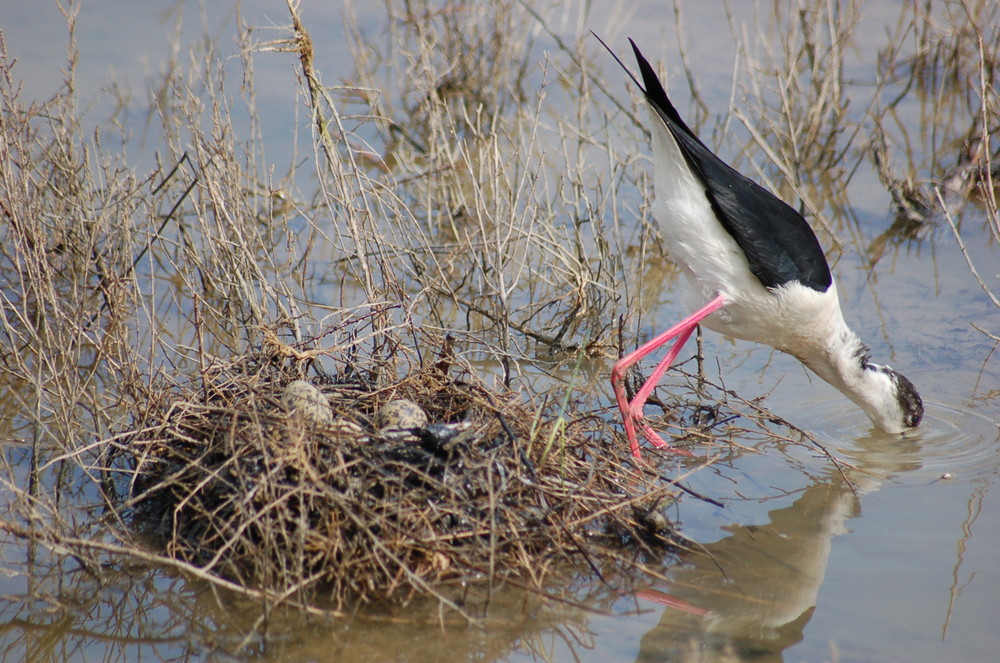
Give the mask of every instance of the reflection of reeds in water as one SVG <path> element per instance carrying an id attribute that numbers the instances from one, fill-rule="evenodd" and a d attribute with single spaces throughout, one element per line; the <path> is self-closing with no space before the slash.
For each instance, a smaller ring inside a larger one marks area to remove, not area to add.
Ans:
<path id="1" fill-rule="evenodd" d="M 325 87 L 308 38 L 308 17 L 292 9 L 296 26 L 284 41 L 243 45 L 247 109 L 233 108 L 215 55 L 199 52 L 200 71 L 172 61 L 157 86 L 155 118 L 165 149 L 146 176 L 135 175 L 129 153 L 82 123 L 71 66 L 65 89 L 44 104 L 20 98 L 8 53 L 0 66 L 0 155 L 0 305 L 0 426 L 25 459 L 5 465 L 6 532 L 71 553 L 95 569 L 106 554 L 170 563 L 130 541 L 120 471 L 150 461 L 150 446 L 129 446 L 142 435 L 143 413 L 158 412 L 159 431 L 181 423 L 161 413 L 170 402 L 197 404 L 205 414 L 192 444 L 233 443 L 236 437 L 219 423 L 233 414 L 233 404 L 219 405 L 219 379 L 237 358 L 258 357 L 272 336 L 300 352 L 239 379 L 266 380 L 245 414 L 271 422 L 262 405 L 281 379 L 332 371 L 322 338 L 337 331 L 343 317 L 366 317 L 367 330 L 343 345 L 360 371 L 372 372 L 387 357 L 408 359 L 385 368 L 366 398 L 428 370 L 434 359 L 426 340 L 451 334 L 459 359 L 489 360 L 515 389 L 521 369 L 549 350 L 600 358 L 634 343 L 640 274 L 657 281 L 641 297 L 655 297 L 676 275 L 647 263 L 661 257 L 643 205 L 628 192 L 648 193 L 645 169 L 634 162 L 643 139 L 619 85 L 602 84 L 590 42 L 560 39 L 546 62 L 535 62 L 530 36 L 546 30 L 545 17 L 516 3 L 454 2 L 387 3 L 388 31 L 375 43 L 351 29 L 356 75 L 338 88 Z M 904 239 L 921 242 L 925 234 L 893 231 L 870 248 L 850 209 L 849 184 L 872 161 L 887 190 L 885 208 L 918 202 L 962 220 L 955 194 L 930 195 L 932 185 L 946 184 L 963 198 L 973 189 L 999 239 L 995 182 L 998 144 L 996 3 L 953 3 L 932 22 L 911 2 L 884 48 L 873 86 L 859 86 L 843 74 L 859 15 L 856 5 L 816 0 L 787 15 L 776 2 L 771 20 L 787 38 L 768 52 L 745 48 L 745 96 L 733 112 L 746 129 L 746 155 L 775 190 L 827 221 L 827 247 L 851 247 L 874 260 Z M 254 109 L 253 62 L 266 51 L 288 52 L 301 67 L 316 158 L 296 156 L 281 170 L 267 163 Z M 533 463 L 554 462 L 565 453 L 576 473 L 613 439 L 612 427 L 593 410 L 566 408 L 575 436 L 540 435 L 561 425 L 557 410 L 522 399 L 511 418 L 533 424 L 513 430 Z M 745 441 L 744 421 L 764 440 L 781 439 L 760 410 L 693 423 L 683 406 L 723 412 L 735 396 L 719 389 L 704 396 L 687 383 L 665 389 L 670 434 L 681 439 Z M 333 553 L 305 545 L 309 528 L 299 528 L 295 540 L 272 539 L 301 551 L 271 600 L 324 574 L 304 562 Z M 572 540 L 591 506 L 561 494 L 557 534 Z M 302 472 L 285 458 L 269 468 L 289 478 L 294 500 L 315 499 Z M 272 448 L 250 435 L 248 446 L 208 467 L 225 467 Z M 243 574 L 227 561 L 211 569 L 255 583 L 270 572 Z M 622 510 L 619 527 L 641 527 L 644 507 Z M 361 447 L 356 461 L 377 475 L 376 450 Z M 517 503 L 528 498 L 519 493 L 495 512 L 516 523 Z M 283 497 L 265 519 L 288 520 L 294 510 Z M 96 525 L 109 527 L 122 544 L 95 544 Z M 318 491 L 332 494 L 331 464 L 321 466 Z M 447 576 L 433 553 L 414 565 Z M 640 497 L 625 488 L 609 500 L 621 507 Z M 494 409 L 477 400 L 482 420 L 498 426 Z M 213 558 L 225 536 L 208 530 Z M 197 559 L 177 538 L 179 557 Z M 489 384 L 488 377 L 471 375 L 470 384 Z M 242 530 L 266 532 L 261 520 Z M 318 440 L 327 455 L 344 453 Z M 507 477 L 524 470 L 517 458 Z M 536 553 L 516 551 L 522 564 Z M 610 391 L 594 398 L 610 406 Z M 486 532 L 481 519 L 469 531 Z"/>

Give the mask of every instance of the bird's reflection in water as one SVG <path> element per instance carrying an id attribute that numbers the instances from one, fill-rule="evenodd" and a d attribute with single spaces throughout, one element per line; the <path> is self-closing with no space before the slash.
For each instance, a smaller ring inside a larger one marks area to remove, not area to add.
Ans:
<path id="1" fill-rule="evenodd" d="M 804 628 L 812 616 L 824 578 L 834 536 L 847 531 L 846 520 L 860 514 L 861 496 L 880 487 L 883 477 L 918 468 L 894 462 L 890 447 L 914 443 L 878 435 L 861 441 L 862 448 L 851 455 L 862 462 L 855 471 L 833 468 L 807 486 L 791 504 L 769 511 L 765 525 L 730 525 L 723 528 L 727 535 L 683 556 L 682 564 L 670 573 L 670 583 L 638 594 L 639 600 L 665 604 L 659 623 L 643 636 L 638 660 L 705 661 L 782 661 L 784 650 L 802 640 Z M 870 466 L 861 459 L 876 460 Z"/>

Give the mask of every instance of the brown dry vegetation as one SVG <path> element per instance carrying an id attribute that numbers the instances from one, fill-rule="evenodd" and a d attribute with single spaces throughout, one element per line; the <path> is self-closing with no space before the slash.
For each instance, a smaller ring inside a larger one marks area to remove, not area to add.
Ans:
<path id="1" fill-rule="evenodd" d="M 291 24 L 279 40 L 260 41 L 248 30 L 243 44 L 248 130 L 240 136 L 213 52 L 194 59 L 203 69 L 174 64 L 159 85 L 154 110 L 164 150 L 144 175 L 130 161 L 126 138 L 84 125 L 70 60 L 65 87 L 46 102 L 21 98 L 12 57 L 0 42 L 0 279 L 4 282 L 0 328 L 0 412 L 4 412 L 4 532 L 99 574 L 103 562 L 159 564 L 252 597 L 342 608 L 353 600 L 402 600 L 427 591 L 458 610 L 454 589 L 471 579 L 508 580 L 540 591 L 566 568 L 643 572 L 642 554 L 672 541 L 652 516 L 679 494 L 678 476 L 644 472 L 629 463 L 608 410 L 610 390 L 588 384 L 583 367 L 634 345 L 644 303 L 634 285 L 647 257 L 660 255 L 646 205 L 633 209 L 618 190 L 648 191 L 639 108 L 593 41 L 582 38 L 537 63 L 532 40 L 504 39 L 504 35 L 546 33 L 545 17 L 515 2 L 453 2 L 388 2 L 384 53 L 351 26 L 356 76 L 344 85 L 328 86 L 314 60 L 307 15 L 290 2 Z M 995 184 L 1000 119 L 996 88 L 1000 17 L 994 2 L 954 2 L 932 22 L 917 2 L 902 8 L 899 32 L 888 37 L 865 109 L 852 104 L 843 65 L 860 11 L 856 4 L 815 0 L 790 15 L 778 1 L 764 29 L 790 35 L 779 50 L 758 52 L 747 34 L 739 103 L 721 117 L 698 111 L 708 144 L 718 144 L 734 122 L 745 128 L 744 156 L 788 200 L 800 199 L 833 251 L 855 250 L 875 260 L 944 216 L 955 229 L 965 201 L 974 197 L 1000 241 Z M 722 388 L 683 377 L 669 388 L 667 434 L 709 448 L 801 439 L 795 430 Z M 253 109 L 254 59 L 296 57 L 313 151 L 276 176 L 264 153 Z M 476 433 L 456 449 L 417 451 L 412 443 L 377 439 L 367 420 L 381 402 L 399 392 L 418 401 L 441 422 L 469 421 Z M 312 379 L 366 434 L 345 440 L 323 431 L 284 432 L 276 395 L 285 382 Z M 866 247 L 846 195 L 853 176 L 874 167 L 901 222 Z M 532 394 L 530 375 L 539 358 L 567 360 L 567 387 Z M 894 117 L 903 103 L 917 103 L 934 131 L 912 138 Z M 441 477 L 467 479 L 456 488 Z"/>

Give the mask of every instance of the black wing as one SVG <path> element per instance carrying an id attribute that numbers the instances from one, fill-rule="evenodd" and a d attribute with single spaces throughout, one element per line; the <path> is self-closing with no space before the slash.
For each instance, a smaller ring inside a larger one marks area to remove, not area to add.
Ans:
<path id="1" fill-rule="evenodd" d="M 634 42 L 630 39 L 644 83 L 644 95 L 670 131 L 692 169 L 706 186 L 706 195 L 718 219 L 744 252 L 752 272 L 765 287 L 773 288 L 793 280 L 820 292 L 826 291 L 832 283 L 830 270 L 819 242 L 808 223 L 798 212 L 765 189 L 734 170 L 708 149 L 689 128 L 674 108 L 657 76 Z"/>

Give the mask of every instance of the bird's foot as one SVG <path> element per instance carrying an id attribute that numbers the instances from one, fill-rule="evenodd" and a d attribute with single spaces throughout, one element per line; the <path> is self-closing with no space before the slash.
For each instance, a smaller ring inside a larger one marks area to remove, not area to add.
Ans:
<path id="1" fill-rule="evenodd" d="M 677 448 L 671 445 L 647 423 L 642 411 L 643 404 L 633 400 L 622 411 L 626 431 L 633 457 L 641 461 L 640 447 L 636 431 L 637 427 L 642 434 L 655 448 L 679 455 L 688 456 L 693 456 L 692 452 Z"/>
<path id="2" fill-rule="evenodd" d="M 635 420 L 644 436 L 655 448 L 679 455 L 686 456 L 693 456 L 693 454 L 689 451 L 675 447 L 670 444 L 645 421 L 644 417 L 640 414 L 638 419 Z"/>

